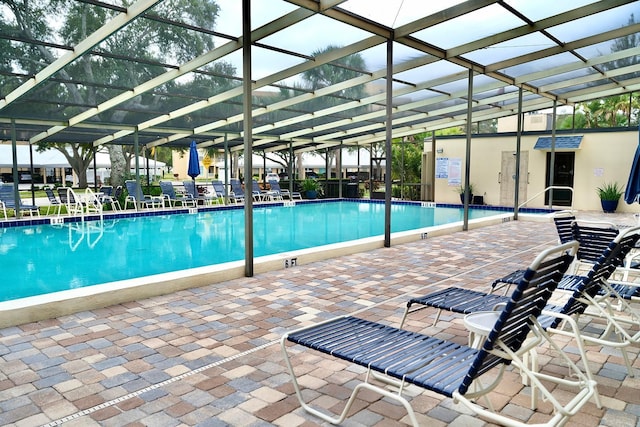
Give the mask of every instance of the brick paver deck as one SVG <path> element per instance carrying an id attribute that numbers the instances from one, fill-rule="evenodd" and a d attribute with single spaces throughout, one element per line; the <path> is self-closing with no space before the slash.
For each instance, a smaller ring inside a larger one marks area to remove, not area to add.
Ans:
<path id="1" fill-rule="evenodd" d="M 284 331 L 342 314 L 354 314 L 398 326 L 407 299 L 438 287 L 454 285 L 486 290 L 493 279 L 527 265 L 541 249 L 555 243 L 556 235 L 553 224 L 513 220 L 507 223 L 272 272 L 111 307 L 0 330 L 0 425 L 23 426 L 53 425 L 76 426 L 308 426 L 325 424 L 299 407 L 277 342 Z M 568 424 L 578 426 L 640 426 L 640 363 L 637 346 L 630 350 L 636 377 L 628 377 L 620 353 L 591 345 L 588 350 L 604 405 L 600 410 L 591 402 Z M 307 397 L 316 404 L 337 412 L 363 372 L 361 368 L 301 348 L 293 358 Z M 489 425 L 446 398 L 412 387 L 407 390 L 422 424 L 432 426 L 480 426 Z M 361 394 L 344 426 L 388 426 L 408 424 L 405 410 L 395 403 L 367 392 Z M 530 390 L 522 385 L 516 372 L 509 372 L 503 385 L 491 397 L 494 405 L 515 417 L 531 423 L 540 421 L 551 408 L 543 401 L 535 412 L 530 409 Z M 445 313 L 437 327 L 430 326 L 435 310 L 424 310 L 411 316 L 407 327 L 466 343 L 467 335 L 461 316 Z M 541 348 L 540 367 L 551 371 L 563 369 L 555 365 L 553 355 Z M 606 217 L 619 223 L 633 220 L 629 214 Z M 575 353 L 572 342 L 566 342 L 566 352 Z M 582 214 L 582 217 L 603 217 L 598 214 Z"/>

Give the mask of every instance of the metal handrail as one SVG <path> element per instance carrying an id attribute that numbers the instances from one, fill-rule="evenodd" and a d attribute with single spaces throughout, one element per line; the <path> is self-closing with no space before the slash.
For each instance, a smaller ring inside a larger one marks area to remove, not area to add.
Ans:
<path id="1" fill-rule="evenodd" d="M 517 207 L 515 211 L 516 215 L 519 209 L 527 205 L 529 202 L 550 190 L 554 189 L 563 190 L 570 190 L 572 194 L 571 195 L 571 201 L 570 210 L 573 211 L 573 203 L 574 199 L 573 194 L 574 190 L 572 187 L 564 186 L 550 186 L 528 199 Z M 549 200 L 549 208 L 552 209 L 552 200 Z"/>

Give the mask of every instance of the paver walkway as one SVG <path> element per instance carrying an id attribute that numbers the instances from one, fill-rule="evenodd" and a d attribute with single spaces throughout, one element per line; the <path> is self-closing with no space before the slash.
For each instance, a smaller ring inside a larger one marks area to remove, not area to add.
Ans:
<path id="1" fill-rule="evenodd" d="M 302 410 L 297 401 L 277 342 L 284 331 L 342 314 L 356 314 L 374 320 L 398 326 L 407 299 L 441 286 L 458 285 L 486 290 L 493 279 L 528 264 L 541 249 L 555 243 L 556 235 L 553 224 L 514 220 L 507 223 L 290 268 L 111 307 L 0 330 L 0 425 L 23 426 L 271 426 L 325 425 Z M 589 352 L 605 407 L 599 410 L 592 402 L 568 424 L 576 426 L 637 426 L 640 422 L 640 363 L 637 347 L 630 350 L 637 377 L 628 377 L 619 353 L 591 345 Z M 309 398 L 318 397 L 315 403 L 338 412 L 363 369 L 305 350 L 293 358 Z M 483 426 L 488 425 L 448 399 L 432 393 L 410 388 L 412 404 L 425 426 Z M 390 426 L 408 423 L 403 407 L 365 391 L 355 405 L 345 426 Z M 523 388 L 516 373 L 510 372 L 504 385 L 492 395 L 493 404 L 523 421 L 538 422 L 549 406 L 542 402 L 537 412 L 530 410 L 528 388 Z M 427 327 L 424 332 L 466 342 L 467 336 L 460 316 L 446 313 L 437 327 Z M 411 317 L 407 328 L 417 330 L 429 325 L 435 311 L 424 310 Z M 562 369 L 554 364 L 553 355 L 540 350 L 540 365 L 546 369 Z M 615 222 L 630 222 L 631 215 L 618 215 Z M 570 342 L 565 351 L 576 352 Z"/>

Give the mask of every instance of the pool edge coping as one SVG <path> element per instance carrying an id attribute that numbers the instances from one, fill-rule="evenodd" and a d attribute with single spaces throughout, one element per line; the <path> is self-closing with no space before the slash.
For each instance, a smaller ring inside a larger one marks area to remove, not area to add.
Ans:
<path id="1" fill-rule="evenodd" d="M 170 272 L 106 283 L 41 295 L 0 302 L 0 329 L 55 318 L 80 312 L 98 309 L 193 288 L 216 284 L 221 282 L 245 277 L 245 261 L 235 261 L 226 263 Z M 384 236 L 375 236 L 361 239 L 259 257 L 254 259 L 253 272 L 257 274 L 289 268 L 293 271 L 309 263 L 360 253 L 384 247 Z M 453 223 L 394 233 L 390 235 L 392 245 L 407 243 L 456 232 L 463 231 L 463 221 Z M 468 221 L 468 229 L 472 229 L 507 222 L 513 220 L 513 214 L 504 213 Z M 532 221 L 550 221 L 550 215 L 521 214 L 520 218 Z M 295 260 L 295 265 L 291 266 L 291 260 Z"/>

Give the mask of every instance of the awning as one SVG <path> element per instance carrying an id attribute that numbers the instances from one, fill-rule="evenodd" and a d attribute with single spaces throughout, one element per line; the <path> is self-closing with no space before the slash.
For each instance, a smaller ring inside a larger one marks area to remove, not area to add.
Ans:
<path id="1" fill-rule="evenodd" d="M 583 136 L 560 136 L 555 138 L 555 151 L 568 151 L 575 150 L 579 149 Z M 534 149 L 551 151 L 552 137 L 539 137 L 534 147 Z"/>

